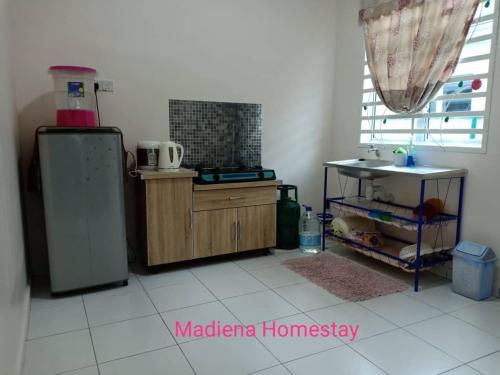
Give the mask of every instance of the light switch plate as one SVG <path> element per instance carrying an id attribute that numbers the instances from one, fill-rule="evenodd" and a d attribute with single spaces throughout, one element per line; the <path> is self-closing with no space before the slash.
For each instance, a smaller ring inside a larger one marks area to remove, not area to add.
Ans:
<path id="1" fill-rule="evenodd" d="M 109 79 L 97 79 L 96 82 L 99 85 L 98 92 L 114 92 L 114 81 Z"/>

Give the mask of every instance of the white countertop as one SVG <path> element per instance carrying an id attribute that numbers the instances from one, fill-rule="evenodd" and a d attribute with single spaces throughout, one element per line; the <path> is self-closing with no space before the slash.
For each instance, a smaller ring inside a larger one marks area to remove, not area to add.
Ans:
<path id="1" fill-rule="evenodd" d="M 161 179 L 184 178 L 190 178 L 197 177 L 199 173 L 190 169 L 181 168 L 177 169 L 153 170 L 137 170 L 141 180 Z"/>
<path id="2" fill-rule="evenodd" d="M 328 167 L 342 169 L 348 169 L 366 171 L 371 171 L 393 175 L 405 175 L 418 177 L 422 179 L 441 178 L 461 177 L 467 175 L 468 170 L 464 168 L 447 167 L 424 165 L 419 165 L 412 167 L 400 167 L 392 165 L 371 166 L 373 167 L 365 166 L 356 166 L 350 164 L 355 160 L 346 160 L 342 161 L 335 161 L 325 162 L 323 166 Z"/>

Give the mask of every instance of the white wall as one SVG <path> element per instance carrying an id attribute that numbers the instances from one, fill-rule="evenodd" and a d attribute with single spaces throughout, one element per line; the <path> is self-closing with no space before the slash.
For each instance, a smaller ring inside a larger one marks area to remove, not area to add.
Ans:
<path id="1" fill-rule="evenodd" d="M 97 67 L 101 77 L 115 79 L 115 94 L 101 95 L 102 124 L 118 126 L 124 131 L 127 148 L 134 149 L 137 140 L 168 138 L 168 98 L 263 103 L 263 165 L 277 170 L 280 179 L 299 186 L 299 197 L 319 210 L 321 203 L 321 164 L 329 155 L 332 123 L 335 4 L 334 0 L 144 0 L 86 0 L 17 0 L 15 23 L 15 68 L 17 101 L 22 131 L 22 149 L 25 163 L 30 157 L 34 130 L 38 125 L 54 123 L 54 113 L 51 94 L 51 80 L 47 73 L 48 66 L 56 64 L 77 64 Z M 42 263 L 43 259 L 35 258 L 35 264 Z M 33 223 L 32 228 L 39 231 L 39 225 Z"/>
<path id="2" fill-rule="evenodd" d="M 462 238 L 490 245 L 495 250 L 500 258 L 500 234 L 497 216 L 500 212 L 500 200 L 497 195 L 500 184 L 500 127 L 498 120 L 500 113 L 500 52 L 497 57 L 495 71 L 496 78 L 493 84 L 492 110 L 488 140 L 488 154 L 477 154 L 434 151 L 417 152 L 418 161 L 424 163 L 464 167 L 470 169 L 466 184 L 463 230 Z M 331 158 L 336 159 L 359 157 L 368 157 L 366 150 L 358 148 L 358 142 L 361 113 L 363 58 L 364 49 L 362 31 L 357 22 L 357 15 L 359 8 L 359 1 L 339 0 L 337 6 L 335 77 L 334 119 L 333 124 L 334 129 Z M 409 203 L 416 203 L 417 187 L 411 181 L 405 181 L 404 186 L 393 184 L 393 189 L 397 186 L 396 194 L 401 198 L 415 197 Z M 381 155 L 382 159 L 391 160 L 393 148 L 389 147 Z M 500 267 L 500 260 L 496 266 Z"/>
<path id="3" fill-rule="evenodd" d="M 9 26 L 9 5 L 6 0 L 0 0 L 0 375 L 13 375 L 18 374 L 22 357 L 22 348 L 24 343 L 28 301 L 29 294 L 26 275 L 19 190 L 18 158 L 19 154 L 17 124 L 12 83 L 10 73 L 8 37 L 10 33 Z"/>

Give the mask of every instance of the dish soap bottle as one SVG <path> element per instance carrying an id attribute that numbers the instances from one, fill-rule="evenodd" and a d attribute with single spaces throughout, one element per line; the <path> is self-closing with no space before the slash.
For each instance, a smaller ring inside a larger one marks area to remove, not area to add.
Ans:
<path id="1" fill-rule="evenodd" d="M 415 148 L 413 144 L 413 139 L 411 139 L 407 151 L 407 159 L 406 166 L 408 167 L 412 167 L 416 166 L 417 161 L 416 158 L 416 152 Z"/>
<path id="2" fill-rule="evenodd" d="M 300 220 L 299 225 L 299 245 L 301 253 L 312 254 L 317 254 L 321 252 L 321 239 L 320 224 L 318 220 L 312 213 L 312 207 L 304 205 L 305 211 Z"/>

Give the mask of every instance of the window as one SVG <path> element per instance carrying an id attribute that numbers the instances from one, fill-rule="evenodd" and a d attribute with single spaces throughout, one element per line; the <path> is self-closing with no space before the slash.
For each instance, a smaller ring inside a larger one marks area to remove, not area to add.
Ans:
<path id="1" fill-rule="evenodd" d="M 485 0 L 478 9 L 462 52 L 461 59 L 453 75 L 434 99 L 419 113 L 411 115 L 393 113 L 381 102 L 373 87 L 365 57 L 360 145 L 375 144 L 389 145 L 408 144 L 411 139 L 416 146 L 434 149 L 447 149 L 459 151 L 467 151 L 486 152 L 486 147 L 491 91 L 495 54 L 495 48 L 497 33 L 497 0 L 490 0 L 487 7 Z M 482 81 L 481 89 L 473 90 L 473 82 L 476 78 Z"/>

